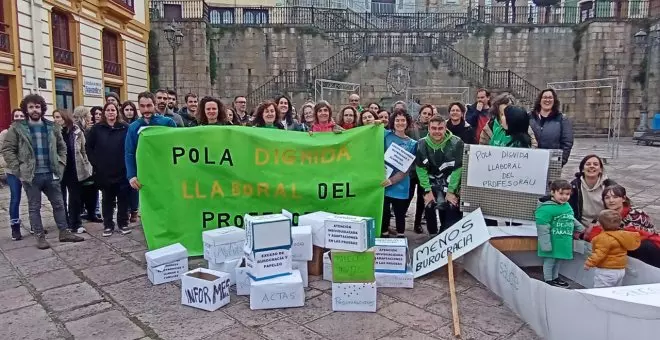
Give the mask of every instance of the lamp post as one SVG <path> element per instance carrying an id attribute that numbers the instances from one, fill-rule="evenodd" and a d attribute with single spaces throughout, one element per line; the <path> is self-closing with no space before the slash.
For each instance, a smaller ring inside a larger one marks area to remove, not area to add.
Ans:
<path id="1" fill-rule="evenodd" d="M 177 78 L 176 53 L 177 49 L 181 46 L 184 36 L 180 29 L 176 26 L 173 21 L 169 26 L 164 29 L 165 35 L 166 33 L 166 38 L 172 50 L 173 65 L 172 69 L 173 75 L 173 87 L 176 92 L 177 90 Z"/>
<path id="2" fill-rule="evenodd" d="M 633 136 L 638 137 L 644 134 L 648 129 L 648 121 L 649 83 L 649 76 L 651 60 L 651 51 L 653 47 L 660 46 L 660 37 L 654 34 L 651 36 L 648 32 L 641 30 L 634 35 L 635 44 L 644 50 L 644 57 L 645 63 L 641 66 L 644 67 L 643 73 L 644 77 L 642 87 L 642 98 L 640 108 L 640 121 L 639 125 L 635 131 Z"/>

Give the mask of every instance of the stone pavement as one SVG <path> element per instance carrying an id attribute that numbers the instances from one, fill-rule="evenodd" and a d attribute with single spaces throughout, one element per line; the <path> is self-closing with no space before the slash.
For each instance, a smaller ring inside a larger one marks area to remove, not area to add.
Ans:
<path id="1" fill-rule="evenodd" d="M 231 305 L 211 313 L 180 305 L 180 287 L 176 284 L 152 286 L 146 277 L 144 254 L 146 249 L 143 232 L 138 225 L 129 236 L 101 237 L 101 224 L 87 224 L 87 241 L 76 244 L 60 244 L 57 240 L 50 207 L 44 203 L 43 215 L 53 249 L 42 251 L 36 250 L 34 238 L 29 237 L 19 242 L 10 241 L 8 227 L 0 235 L 0 339 L 221 339 L 452 339 L 451 316 L 446 275 L 441 270 L 415 281 L 415 289 L 378 289 L 378 313 L 347 313 L 331 311 L 330 283 L 310 276 L 310 287 L 306 292 L 306 305 L 300 308 L 263 311 L 250 311 L 247 297 L 231 296 Z M 458 268 L 457 288 L 464 339 L 490 340 L 495 339 L 530 340 L 539 338 L 495 296 L 468 274 Z M 611 177 L 627 187 L 633 201 L 648 211 L 655 220 L 660 216 L 660 206 L 656 186 L 660 177 L 657 167 L 660 160 L 660 148 L 634 145 L 625 140 L 619 160 L 609 160 L 606 168 Z M 601 140 L 579 140 L 566 171 L 567 176 L 574 172 L 581 157 L 590 153 L 604 154 Z M 0 190 L 0 207 L 3 223 L 7 223 L 9 196 L 8 188 Z M 426 240 L 426 236 L 409 233 L 411 243 L 418 244 Z M 191 260 L 191 268 L 204 264 L 202 260 Z M 27 210 L 23 199 L 22 218 L 27 221 Z"/>

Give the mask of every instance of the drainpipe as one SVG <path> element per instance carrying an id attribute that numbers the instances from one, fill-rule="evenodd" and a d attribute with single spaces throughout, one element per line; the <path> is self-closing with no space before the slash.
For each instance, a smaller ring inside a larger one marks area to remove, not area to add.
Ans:
<path id="1" fill-rule="evenodd" d="M 33 55 L 33 83 L 32 92 L 34 93 L 41 94 L 41 90 L 38 83 L 39 75 L 45 72 L 44 65 L 44 57 L 42 31 L 41 10 L 44 9 L 42 0 L 29 0 L 30 4 L 31 24 L 32 24 L 31 35 Z M 54 88 L 54 80 L 52 80 L 53 86 Z"/>

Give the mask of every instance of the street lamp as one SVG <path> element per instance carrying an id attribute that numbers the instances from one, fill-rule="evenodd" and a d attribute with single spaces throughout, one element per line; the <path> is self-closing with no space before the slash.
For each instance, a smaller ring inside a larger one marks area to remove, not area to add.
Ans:
<path id="1" fill-rule="evenodd" d="M 184 36 L 180 29 L 176 26 L 173 21 L 169 26 L 164 29 L 165 35 L 166 33 L 166 38 L 168 42 L 172 49 L 173 67 L 172 66 L 173 78 L 173 87 L 176 92 L 177 90 L 177 80 L 176 73 L 177 75 L 176 57 L 176 53 L 177 49 L 181 46 Z"/>
<path id="2" fill-rule="evenodd" d="M 642 98 L 640 108 L 640 121 L 639 125 L 634 133 L 635 138 L 644 134 L 648 129 L 648 106 L 649 98 L 648 91 L 650 66 L 651 62 L 651 51 L 653 47 L 660 46 L 660 37 L 654 34 L 652 36 L 644 30 L 639 30 L 634 36 L 634 40 L 635 44 L 644 49 L 644 60 L 645 60 L 643 73 L 644 77 L 643 82 Z"/>

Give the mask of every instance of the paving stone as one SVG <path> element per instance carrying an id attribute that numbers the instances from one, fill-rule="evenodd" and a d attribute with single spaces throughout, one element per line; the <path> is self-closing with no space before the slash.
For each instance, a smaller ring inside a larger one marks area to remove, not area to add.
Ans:
<path id="1" fill-rule="evenodd" d="M 279 311 L 273 310 L 251 310 L 248 303 L 240 303 L 223 309 L 223 312 L 235 319 L 239 322 L 247 327 L 256 328 L 270 323 L 276 320 L 283 318 L 283 316 Z"/>
<path id="2" fill-rule="evenodd" d="M 16 274 L 16 272 L 10 263 L 6 262 L 1 264 L 0 265 L 0 277 L 11 276 L 15 276 Z"/>
<path id="3" fill-rule="evenodd" d="M 40 339 L 46 340 L 59 339 L 60 335 L 55 324 L 50 318 L 42 306 L 37 304 L 2 314 L 0 318 L 0 339 L 14 340 L 23 339 L 27 340 Z"/>
<path id="4" fill-rule="evenodd" d="M 59 256 L 67 263 L 75 269 L 81 269 L 95 267 L 123 261 L 125 259 L 104 244 L 94 249 L 72 249 L 62 252 L 58 252 Z"/>
<path id="5" fill-rule="evenodd" d="M 380 340 L 437 340 L 437 339 L 426 334 L 418 332 L 407 327 L 405 327 L 391 334 L 379 339 Z"/>
<path id="6" fill-rule="evenodd" d="M 323 337 L 304 327 L 284 320 L 276 321 L 260 328 L 260 333 L 267 338 L 273 340 L 287 339 L 290 340 L 317 340 L 323 339 Z"/>
<path id="7" fill-rule="evenodd" d="M 135 251 L 128 254 L 129 256 L 137 261 L 143 265 L 146 265 L 146 260 L 145 255 L 146 251 Z"/>
<path id="8" fill-rule="evenodd" d="M 40 250 L 36 248 L 29 247 L 20 248 L 11 250 L 5 252 L 5 255 L 9 261 L 15 265 L 19 264 L 23 264 L 47 258 L 56 256 L 52 249 Z"/>
<path id="9" fill-rule="evenodd" d="M 156 332 L 161 339 L 166 340 L 172 339 L 177 340 L 181 339 L 192 340 L 202 339 L 218 332 L 233 325 L 236 322 L 226 314 L 221 311 L 216 311 L 211 313 L 198 309 L 181 305 L 180 302 L 176 304 L 167 306 L 161 305 L 159 307 L 137 315 L 137 318 Z"/>
<path id="10" fill-rule="evenodd" d="M 79 242 L 75 243 L 65 242 L 64 243 L 56 242 L 51 244 L 52 249 L 57 253 L 67 252 L 75 250 L 79 251 L 86 250 L 100 249 L 107 246 L 103 242 L 91 237 L 86 237 L 85 242 Z"/>
<path id="11" fill-rule="evenodd" d="M 109 295 L 112 299 L 125 308 L 132 314 L 136 314 L 151 310 L 158 309 L 165 305 L 180 304 L 180 288 L 168 283 L 154 286 L 146 277 L 140 277 L 112 285 L 101 287 L 104 292 Z"/>
<path id="12" fill-rule="evenodd" d="M 22 275 L 27 276 L 32 276 L 37 275 L 55 270 L 62 269 L 67 267 L 65 263 L 57 257 L 53 255 L 53 257 L 46 258 L 27 263 L 21 264 L 16 265 L 17 269 Z"/>
<path id="13" fill-rule="evenodd" d="M 266 338 L 259 334 L 254 330 L 244 326 L 239 323 L 235 323 L 229 327 L 217 333 L 203 339 L 204 340 L 255 340 L 264 339 Z"/>
<path id="14" fill-rule="evenodd" d="M 146 252 L 147 247 L 144 243 L 125 237 L 119 237 L 117 238 L 111 238 L 111 241 L 109 243 L 111 246 L 116 248 L 123 252 L 128 253 L 138 251 Z"/>
<path id="15" fill-rule="evenodd" d="M 542 340 L 542 338 L 536 334 L 537 333 L 528 326 L 529 325 L 524 325 L 521 329 L 507 339 L 510 340 Z"/>
<path id="16" fill-rule="evenodd" d="M 54 288 L 80 282 L 81 280 L 74 272 L 69 269 L 62 269 L 58 270 L 51 271 L 27 278 L 28 282 L 38 291 L 43 291 Z"/>
<path id="17" fill-rule="evenodd" d="M 62 311 L 102 301 L 103 297 L 91 286 L 87 283 L 83 283 L 75 284 L 49 290 L 42 293 L 42 302 L 54 311 Z"/>
<path id="18" fill-rule="evenodd" d="M 15 275 L 12 275 L 8 276 L 0 277 L 0 292 L 11 289 L 21 286 L 21 282 L 19 278 Z"/>
<path id="19" fill-rule="evenodd" d="M 0 294 L 0 313 L 2 313 L 13 310 L 28 306 L 36 303 L 33 297 L 30 293 L 24 286 L 19 286 L 14 288 L 1 291 Z"/>
<path id="20" fill-rule="evenodd" d="M 331 296 L 325 292 L 320 295 L 310 299 L 305 302 L 305 306 L 302 308 L 292 308 L 278 309 L 283 314 L 290 320 L 299 324 L 304 324 L 311 321 L 332 313 L 332 303 Z"/>
<path id="21" fill-rule="evenodd" d="M 23 239 L 20 241 L 12 241 L 10 237 L 4 238 L 0 238 L 0 248 L 4 251 L 8 251 L 21 248 L 31 248 L 36 249 L 36 239 L 32 236 L 24 229 L 22 231 Z"/>
<path id="22" fill-rule="evenodd" d="M 311 281 L 307 283 L 309 283 L 309 287 L 317 289 L 322 291 L 326 291 L 331 290 L 332 286 L 332 283 L 328 281 L 322 280 L 318 280 L 316 281 Z"/>
<path id="23" fill-rule="evenodd" d="M 415 284 L 420 283 L 439 288 L 444 292 L 449 292 L 449 284 L 447 271 L 443 268 L 422 277 L 421 280 L 415 280 Z M 458 266 L 455 266 L 456 269 L 455 274 L 455 284 L 456 292 L 459 293 L 472 287 L 480 285 L 481 284 L 467 272 Z"/>
<path id="24" fill-rule="evenodd" d="M 391 304 L 392 303 L 396 302 L 396 299 L 393 298 L 380 292 L 377 292 L 377 311 Z"/>
<path id="25" fill-rule="evenodd" d="M 83 307 L 68 311 L 64 311 L 58 314 L 58 318 L 60 321 L 65 322 L 77 320 L 87 316 L 90 316 L 107 310 L 113 308 L 112 304 L 108 302 L 101 302 L 95 304 Z"/>
<path id="26" fill-rule="evenodd" d="M 379 292 L 402 301 L 421 307 L 427 305 L 436 301 L 440 301 L 448 295 L 448 290 L 444 291 L 438 288 L 415 282 L 414 289 L 386 288 L 377 289 Z"/>
<path id="27" fill-rule="evenodd" d="M 104 339 L 127 340 L 139 339 L 145 335 L 142 329 L 136 325 L 118 311 L 109 311 L 82 319 L 65 323 L 66 327 L 76 340 L 91 340 Z"/>
<path id="28" fill-rule="evenodd" d="M 461 340 L 494 340 L 498 338 L 498 335 L 494 333 L 486 332 L 460 322 L 461 334 Z M 440 339 L 447 340 L 453 340 L 457 338 L 454 335 L 453 323 L 449 323 L 449 324 L 442 327 L 437 331 L 432 334 Z M 509 340 L 509 337 L 503 337 L 502 340 L 506 339 Z M 532 340 L 530 339 L 524 339 L 527 340 Z M 484 315 L 483 317 L 488 317 Z"/>
<path id="29" fill-rule="evenodd" d="M 518 329 L 523 323 L 518 317 L 509 310 L 505 308 L 491 306 L 480 301 L 472 299 L 468 297 L 461 297 L 458 301 L 460 320 L 469 327 L 473 327 L 490 334 L 497 334 L 502 335 L 509 334 Z M 450 320 L 452 319 L 452 314 L 449 299 L 447 298 L 444 303 L 433 303 L 428 305 L 426 309 L 443 317 Z"/>
<path id="30" fill-rule="evenodd" d="M 402 327 L 402 326 L 382 316 L 375 313 L 363 313 L 357 314 L 353 312 L 335 312 L 306 324 L 305 326 L 315 332 L 327 338 L 339 340 L 352 339 L 359 334 L 360 340 L 378 339 Z"/>
<path id="31" fill-rule="evenodd" d="M 133 263 L 128 261 L 122 261 L 122 262 L 90 268 L 83 270 L 82 273 L 92 281 L 99 285 L 105 285 L 122 281 L 124 280 L 142 275 L 146 275 L 146 271 L 144 269 Z"/>
<path id="32" fill-rule="evenodd" d="M 484 287 L 475 286 L 464 291 L 459 294 L 459 300 L 463 296 L 469 297 L 489 305 L 492 306 L 501 306 L 503 303 L 501 299 L 496 295 L 486 288 Z"/>
<path id="33" fill-rule="evenodd" d="M 411 305 L 407 303 L 400 302 L 396 302 L 378 311 L 378 314 L 423 333 L 429 333 L 450 322 L 450 320 L 444 318 L 417 307 Z"/>

